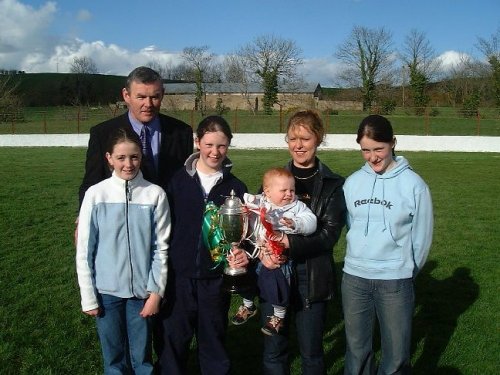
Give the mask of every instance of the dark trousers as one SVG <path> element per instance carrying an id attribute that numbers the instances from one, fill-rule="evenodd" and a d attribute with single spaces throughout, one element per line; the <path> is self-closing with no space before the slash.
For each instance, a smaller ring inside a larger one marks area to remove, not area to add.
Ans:
<path id="1" fill-rule="evenodd" d="M 167 287 L 168 291 L 165 297 L 165 305 L 156 320 L 155 329 L 155 349 L 159 359 L 156 368 L 158 374 L 186 374 L 190 345 L 194 335 L 196 337 L 198 360 L 201 374 L 212 374 L 217 375 L 228 374 L 230 369 L 230 362 L 224 344 L 226 334 L 230 301 L 230 295 L 221 291 L 222 279 L 193 279 L 177 278 Z"/>
<path id="2" fill-rule="evenodd" d="M 274 305 L 286 307 L 289 305 L 290 289 L 289 281 L 284 274 L 281 268 L 275 269 L 268 269 L 262 265 L 258 272 L 258 285 L 260 293 L 260 297 L 264 300 Z"/>
<path id="3" fill-rule="evenodd" d="M 290 321 L 293 320 L 295 324 L 297 337 L 301 358 L 301 373 L 305 375 L 310 374 L 315 374 L 322 375 L 326 373 L 324 364 L 323 335 L 325 327 L 327 306 L 327 301 L 306 304 L 307 288 L 307 283 L 304 277 L 298 276 L 297 284 L 292 283 L 290 312 L 291 310 L 292 314 L 287 314 L 285 321 L 285 328 L 283 332 L 277 335 L 271 336 L 264 335 L 263 370 L 263 374 L 282 375 L 290 374 L 290 368 L 288 346 L 288 334 Z M 262 322 L 264 325 L 266 317 L 273 314 L 273 306 L 268 302 L 262 300 L 260 305 Z"/>

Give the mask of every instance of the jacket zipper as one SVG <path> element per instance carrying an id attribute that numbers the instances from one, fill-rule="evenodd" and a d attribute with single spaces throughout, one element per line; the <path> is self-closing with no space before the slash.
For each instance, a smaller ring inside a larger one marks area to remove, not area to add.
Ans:
<path id="1" fill-rule="evenodd" d="M 125 216 L 126 224 L 127 244 L 128 256 L 129 260 L 130 272 L 131 277 L 130 278 L 130 289 L 133 295 L 135 296 L 133 285 L 133 272 L 132 259 L 130 239 L 129 222 L 129 202 L 130 202 L 132 198 L 132 194 L 131 189 L 129 185 L 129 181 L 127 179 L 125 182 L 125 192 L 126 198 L 125 211 L 126 209 Z"/>
<path id="2" fill-rule="evenodd" d="M 317 209 L 319 204 L 319 198 L 320 200 L 319 193 L 321 192 L 323 183 L 322 174 L 320 179 L 317 175 L 315 178 L 315 183 L 318 179 L 320 182 L 313 184 L 313 189 L 310 209 L 316 214 Z M 305 299 L 306 309 L 310 309 L 311 303 L 310 296 L 314 294 L 314 290 L 311 290 L 313 287 L 310 282 L 309 267 L 308 261 L 306 259 L 305 266 L 306 270 L 307 290 L 307 296 Z"/>

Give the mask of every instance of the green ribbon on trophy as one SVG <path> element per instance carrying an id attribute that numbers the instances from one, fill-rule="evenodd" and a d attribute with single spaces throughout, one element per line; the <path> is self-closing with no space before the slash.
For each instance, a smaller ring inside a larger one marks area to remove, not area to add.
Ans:
<path id="1" fill-rule="evenodd" d="M 230 252 L 231 248 L 230 244 L 224 241 L 223 229 L 220 227 L 219 216 L 219 208 L 211 201 L 206 204 L 202 226 L 202 235 L 205 246 L 209 249 L 214 265 L 213 269 L 215 269 L 221 265 L 226 266 L 227 264 L 227 256 Z"/>

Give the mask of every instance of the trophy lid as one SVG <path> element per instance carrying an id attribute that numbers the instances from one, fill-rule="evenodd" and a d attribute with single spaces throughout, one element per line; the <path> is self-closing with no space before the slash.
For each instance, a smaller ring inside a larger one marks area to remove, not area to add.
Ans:
<path id="1" fill-rule="evenodd" d="M 243 213 L 244 211 L 244 206 L 240 199 L 236 196 L 234 190 L 231 190 L 230 195 L 230 196 L 226 198 L 224 203 L 220 208 L 219 213 L 223 215 L 239 215 Z"/>

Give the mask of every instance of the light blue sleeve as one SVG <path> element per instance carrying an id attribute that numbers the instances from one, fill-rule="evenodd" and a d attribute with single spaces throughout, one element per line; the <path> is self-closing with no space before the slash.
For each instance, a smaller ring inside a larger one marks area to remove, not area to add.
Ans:
<path id="1" fill-rule="evenodd" d="M 422 269 L 428 256 L 432 241 L 434 224 L 432 200 L 429 189 L 426 185 L 424 189 L 417 193 L 415 197 L 416 209 L 413 220 L 412 231 L 412 239 L 413 255 L 415 264 L 414 277 Z"/>
<path id="2" fill-rule="evenodd" d="M 82 202 L 78 222 L 78 233 L 76 255 L 76 266 L 78 279 L 78 283 L 80 288 L 82 311 L 89 311 L 99 307 L 97 296 L 97 291 L 95 287 L 95 267 L 94 263 L 95 259 L 95 250 L 97 246 L 98 230 L 98 226 L 96 222 L 95 207 L 93 203 L 93 198 L 94 188 L 90 187 L 87 191 Z"/>

